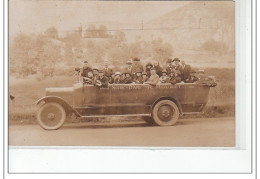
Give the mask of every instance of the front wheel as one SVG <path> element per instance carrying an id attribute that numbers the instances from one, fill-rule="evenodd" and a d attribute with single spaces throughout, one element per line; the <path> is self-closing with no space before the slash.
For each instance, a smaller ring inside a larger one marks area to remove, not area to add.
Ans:
<path id="1" fill-rule="evenodd" d="M 56 103 L 44 103 L 40 108 L 37 113 L 37 120 L 40 126 L 45 129 L 48 130 L 53 130 L 57 129 L 61 127 L 65 121 L 66 117 L 66 113 L 64 109 L 60 104 Z"/>
<path id="2" fill-rule="evenodd" d="M 176 104 L 173 102 L 169 100 L 160 100 L 154 107 L 152 113 L 153 118 L 155 123 L 160 126 L 169 126 L 174 125 L 177 121 L 179 117 L 179 110 Z"/>

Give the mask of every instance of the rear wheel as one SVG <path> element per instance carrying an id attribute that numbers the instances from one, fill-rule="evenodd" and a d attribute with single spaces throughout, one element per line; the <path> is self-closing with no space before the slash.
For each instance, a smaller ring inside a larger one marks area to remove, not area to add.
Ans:
<path id="1" fill-rule="evenodd" d="M 65 121 L 66 117 L 66 113 L 65 110 L 60 104 L 56 103 L 44 103 L 40 108 L 37 113 L 37 120 L 40 126 L 45 129 L 48 130 L 52 130 L 57 129 L 61 127 Z"/>
<path id="2" fill-rule="evenodd" d="M 153 118 L 155 123 L 160 126 L 169 126 L 174 125 L 177 121 L 179 117 L 179 110 L 176 104 L 173 102 L 169 100 L 160 100 L 154 107 L 152 113 Z"/>

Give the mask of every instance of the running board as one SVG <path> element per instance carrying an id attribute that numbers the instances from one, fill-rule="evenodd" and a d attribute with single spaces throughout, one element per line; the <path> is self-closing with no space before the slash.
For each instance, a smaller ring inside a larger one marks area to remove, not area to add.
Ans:
<path id="1" fill-rule="evenodd" d="M 85 116 L 81 116 L 79 117 L 86 118 L 97 118 L 112 117 L 136 117 L 147 116 L 151 117 L 151 114 L 128 114 L 124 115 L 95 115 Z"/>

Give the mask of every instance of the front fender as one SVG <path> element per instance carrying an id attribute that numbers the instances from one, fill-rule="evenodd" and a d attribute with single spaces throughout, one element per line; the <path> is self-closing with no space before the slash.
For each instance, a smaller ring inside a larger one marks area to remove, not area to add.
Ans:
<path id="1" fill-rule="evenodd" d="M 40 99 L 36 102 L 37 105 L 41 103 L 43 100 L 46 103 L 50 102 L 54 102 L 59 104 L 63 106 L 66 112 L 66 114 L 69 114 L 74 113 L 78 116 L 80 116 L 80 115 L 77 111 L 73 109 L 74 108 L 63 99 L 61 97 L 55 96 L 46 96 Z"/>

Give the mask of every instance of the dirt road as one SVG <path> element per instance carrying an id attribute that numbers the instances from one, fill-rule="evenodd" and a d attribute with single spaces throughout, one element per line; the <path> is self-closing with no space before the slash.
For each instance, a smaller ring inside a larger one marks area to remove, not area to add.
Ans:
<path id="1" fill-rule="evenodd" d="M 18 145 L 21 146 L 33 146 L 31 145 L 40 146 L 108 146 L 155 146 L 192 147 L 233 147 L 235 144 L 235 121 L 234 117 L 226 117 L 224 118 L 196 119 L 180 119 L 178 123 L 174 126 L 165 127 L 151 126 L 148 125 L 144 122 L 140 121 L 135 123 L 131 122 L 103 124 L 91 124 L 87 123 L 75 124 L 68 124 L 57 130 L 51 131 L 47 131 L 36 125 L 9 125 L 9 145 L 14 146 Z"/>

